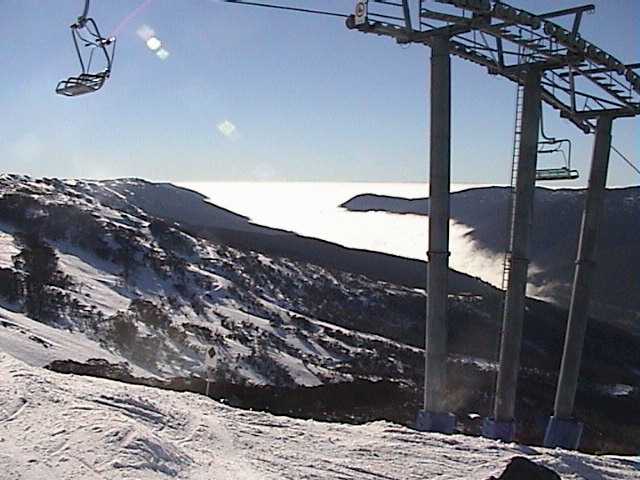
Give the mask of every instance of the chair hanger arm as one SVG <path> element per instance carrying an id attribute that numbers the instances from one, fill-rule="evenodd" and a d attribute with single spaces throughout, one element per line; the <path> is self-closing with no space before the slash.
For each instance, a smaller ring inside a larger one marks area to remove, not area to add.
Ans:
<path id="1" fill-rule="evenodd" d="M 85 24 L 88 16 L 90 4 L 90 0 L 85 0 L 85 3 L 82 15 L 77 18 L 76 25 L 80 28 L 82 28 Z"/>

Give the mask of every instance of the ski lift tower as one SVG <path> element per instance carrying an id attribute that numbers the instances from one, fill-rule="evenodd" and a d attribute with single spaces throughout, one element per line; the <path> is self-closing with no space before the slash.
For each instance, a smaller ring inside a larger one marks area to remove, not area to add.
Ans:
<path id="1" fill-rule="evenodd" d="M 583 14 L 595 10 L 592 5 L 536 14 L 493 0 L 437 0 L 439 11 L 426 8 L 427 0 L 371 1 L 359 0 L 355 15 L 348 19 L 347 26 L 360 32 L 389 36 L 401 44 L 416 43 L 431 47 L 431 92 L 429 254 L 425 397 L 424 409 L 418 416 L 418 426 L 428 430 L 451 432 L 455 422 L 444 403 L 445 393 L 449 200 L 451 83 L 450 56 L 454 55 L 486 68 L 489 74 L 505 77 L 523 89 L 516 123 L 517 143 L 514 157 L 506 297 L 504 307 L 498 378 L 492 416 L 485 420 L 484 436 L 511 441 L 515 434 L 515 403 L 523 324 L 534 191 L 536 178 L 551 179 L 537 168 L 541 106 L 544 101 L 585 133 L 595 133 L 595 141 L 563 358 L 554 414 L 550 421 L 545 441 L 548 446 L 577 447 L 581 428 L 572 415 L 589 302 L 594 250 L 599 228 L 611 143 L 612 122 L 616 118 L 640 115 L 640 78 L 636 72 L 639 64 L 626 65 L 581 37 L 579 32 Z M 396 12 L 370 13 L 368 7 L 381 5 Z M 566 28 L 555 21 L 570 22 Z M 566 178 L 576 178 L 569 170 Z"/>
<path id="2" fill-rule="evenodd" d="M 345 17 L 347 28 L 363 33 L 389 37 L 401 44 L 419 44 L 431 48 L 430 111 L 430 193 L 424 405 L 417 417 L 417 428 L 451 434 L 457 421 L 446 403 L 447 312 L 450 204 L 451 84 L 451 55 L 475 63 L 492 75 L 499 75 L 515 83 L 522 98 L 516 121 L 516 146 L 512 168 L 512 200 L 510 220 L 510 243 L 506 265 L 506 295 L 503 314 L 499 369 L 493 413 L 485 422 L 484 435 L 510 441 L 515 435 L 515 402 L 523 324 L 535 179 L 576 178 L 571 169 L 537 170 L 541 110 L 543 101 L 586 134 L 595 133 L 595 140 L 563 357 L 554 413 L 547 430 L 545 445 L 576 448 L 582 426 L 572 417 L 586 323 L 594 264 L 593 258 L 602 209 L 611 143 L 611 132 L 613 119 L 640 115 L 640 64 L 625 64 L 580 36 L 580 26 L 584 14 L 594 11 L 593 4 L 535 14 L 497 0 L 356 0 L 354 15 L 308 9 L 309 2 L 276 5 L 268 1 L 222 0 L 223 2 Z"/>

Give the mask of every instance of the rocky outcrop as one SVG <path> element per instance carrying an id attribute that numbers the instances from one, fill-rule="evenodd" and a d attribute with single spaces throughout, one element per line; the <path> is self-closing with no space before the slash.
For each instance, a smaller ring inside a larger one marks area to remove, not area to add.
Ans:
<path id="1" fill-rule="evenodd" d="M 549 468 L 533 462 L 525 457 L 518 456 L 511 459 L 504 472 L 497 478 L 492 476 L 489 480 L 561 480 L 561 477 L 555 472 Z"/>

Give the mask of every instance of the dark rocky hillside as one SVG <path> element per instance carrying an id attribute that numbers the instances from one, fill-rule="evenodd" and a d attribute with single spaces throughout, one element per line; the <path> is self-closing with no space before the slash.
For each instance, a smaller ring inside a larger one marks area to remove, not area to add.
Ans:
<path id="1" fill-rule="evenodd" d="M 597 256 L 598 270 L 594 280 L 594 313 L 601 317 L 608 316 L 621 316 L 629 318 L 640 318 L 640 229 L 640 187 L 608 189 L 606 196 L 603 222 Z M 535 194 L 534 217 L 531 256 L 532 260 L 541 270 L 529 279 L 538 286 L 549 285 L 545 292 L 565 306 L 568 302 L 582 214 L 584 206 L 584 190 L 537 188 Z M 507 212 L 510 190 L 504 186 L 471 189 L 451 194 L 451 217 L 472 228 L 469 234 L 482 247 L 495 252 L 503 252 L 507 243 Z M 360 195 L 346 202 L 342 206 L 353 211 L 381 210 L 401 214 L 413 214 L 426 215 L 428 210 L 428 199 L 405 199 L 372 195 Z"/>

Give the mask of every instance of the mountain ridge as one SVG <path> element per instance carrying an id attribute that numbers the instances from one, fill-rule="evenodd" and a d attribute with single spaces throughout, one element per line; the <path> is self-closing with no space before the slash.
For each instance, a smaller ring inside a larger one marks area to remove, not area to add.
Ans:
<path id="1" fill-rule="evenodd" d="M 600 260 L 594 286 L 595 309 L 600 317 L 607 315 L 619 315 L 615 310 L 628 309 L 629 322 L 635 318 L 640 318 L 640 279 L 637 274 L 640 266 L 640 187 L 621 187 L 607 190 L 605 198 L 605 211 L 596 260 Z M 547 293 L 563 305 L 568 305 L 585 193 L 584 189 L 551 189 L 537 186 L 534 203 L 534 218 L 531 246 L 531 260 L 541 271 L 530 274 L 529 281 L 538 286 L 551 285 Z M 453 219 L 471 228 L 467 235 L 481 247 L 495 253 L 504 252 L 507 242 L 507 213 L 510 187 L 479 187 L 451 193 L 451 215 Z M 428 199 L 407 199 L 369 194 L 364 194 L 351 198 L 340 206 L 351 211 L 385 211 L 390 213 L 426 215 L 428 210 Z M 627 285 L 627 289 L 621 289 L 620 285 Z"/>

